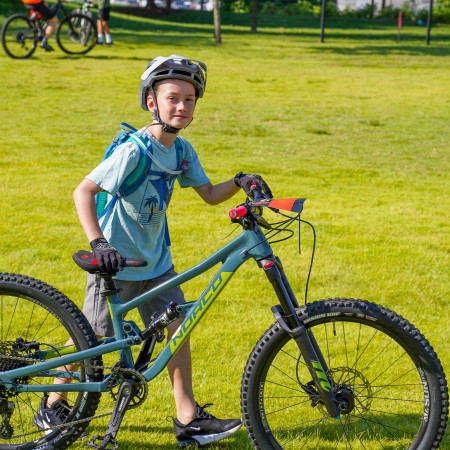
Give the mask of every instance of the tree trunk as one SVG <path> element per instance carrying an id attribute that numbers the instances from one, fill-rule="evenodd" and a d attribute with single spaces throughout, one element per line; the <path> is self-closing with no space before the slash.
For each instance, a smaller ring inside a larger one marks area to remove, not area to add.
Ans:
<path id="1" fill-rule="evenodd" d="M 258 0 L 252 0 L 251 19 L 251 31 L 252 33 L 256 33 L 257 31 L 257 22 L 258 4 Z"/>
<path id="2" fill-rule="evenodd" d="M 166 9 L 169 10 L 171 9 L 171 0 L 166 0 Z"/>
<path id="3" fill-rule="evenodd" d="M 219 0 L 214 0 L 214 34 L 216 43 L 220 44 L 222 42 L 221 37 L 221 32 L 220 13 Z"/>

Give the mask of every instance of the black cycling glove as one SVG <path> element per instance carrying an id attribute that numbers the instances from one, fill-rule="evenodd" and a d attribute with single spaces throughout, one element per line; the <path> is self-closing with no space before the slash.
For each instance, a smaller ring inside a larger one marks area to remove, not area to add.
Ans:
<path id="1" fill-rule="evenodd" d="M 234 179 L 235 184 L 243 189 L 249 198 L 254 198 L 253 189 L 254 184 L 266 197 L 272 198 L 272 193 L 270 189 L 260 175 L 254 174 L 244 174 L 241 172 L 239 172 Z"/>
<path id="2" fill-rule="evenodd" d="M 124 268 L 122 257 L 113 246 L 109 244 L 107 240 L 103 238 L 99 238 L 92 241 L 90 243 L 92 251 L 98 263 L 100 273 L 114 274 Z"/>

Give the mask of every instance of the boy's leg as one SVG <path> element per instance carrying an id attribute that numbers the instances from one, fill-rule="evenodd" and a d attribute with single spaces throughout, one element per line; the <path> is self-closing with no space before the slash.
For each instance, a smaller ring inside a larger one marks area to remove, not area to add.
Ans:
<path id="1" fill-rule="evenodd" d="M 48 397 L 46 402 L 49 407 L 54 403 L 61 400 L 67 401 L 68 392 L 51 392 Z M 63 384 L 70 383 L 72 380 L 65 378 L 55 378 L 54 384 Z M 76 369 L 76 365 L 70 365 L 63 367 L 59 367 L 58 370 L 64 370 L 71 371 Z M 73 345 L 72 339 L 70 339 L 66 342 L 65 346 Z"/>
<path id="2" fill-rule="evenodd" d="M 197 404 L 193 393 L 191 356 L 189 338 L 168 364 L 168 371 L 172 384 L 177 413 L 177 417 L 174 421 L 174 428 L 177 439 L 182 446 L 189 444 L 206 444 L 226 438 L 239 430 L 242 425 L 241 419 L 218 419 L 210 414 Z M 148 309 L 154 308 L 159 312 L 164 311 L 171 301 L 175 301 L 180 304 L 185 302 L 183 291 L 178 287 L 166 292 L 152 301 L 150 305 L 145 305 L 145 309 L 141 307 L 139 311 L 145 323 L 149 323 Z M 149 289 L 173 277 L 176 273 L 173 268 L 155 280 L 150 280 L 146 284 L 144 291 Z M 180 319 L 167 326 L 168 340 L 172 337 L 184 319 Z"/>
<path id="3" fill-rule="evenodd" d="M 177 412 L 177 417 L 180 422 L 186 424 L 192 421 L 195 416 L 196 404 L 193 392 L 192 381 L 192 370 L 190 346 L 189 338 L 178 352 L 172 359 L 167 366 L 172 385 Z M 168 326 L 168 339 L 169 341 L 181 323 L 183 319 L 181 319 Z"/>

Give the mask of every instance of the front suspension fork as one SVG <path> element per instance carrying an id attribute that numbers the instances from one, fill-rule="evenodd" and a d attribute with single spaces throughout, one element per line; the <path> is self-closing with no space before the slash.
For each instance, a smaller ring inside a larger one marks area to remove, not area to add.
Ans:
<path id="1" fill-rule="evenodd" d="M 327 410 L 330 416 L 336 419 L 340 419 L 339 403 L 334 394 L 332 388 L 333 379 L 327 377 L 328 368 L 318 345 L 311 330 L 306 330 L 305 326 L 300 322 L 295 310 L 299 306 L 285 274 L 279 258 L 272 255 L 271 257 L 258 261 L 259 267 L 263 268 L 266 275 L 272 285 L 279 300 L 280 304 L 272 307 L 273 314 L 278 323 L 296 342 L 313 379 L 314 383 Z"/>

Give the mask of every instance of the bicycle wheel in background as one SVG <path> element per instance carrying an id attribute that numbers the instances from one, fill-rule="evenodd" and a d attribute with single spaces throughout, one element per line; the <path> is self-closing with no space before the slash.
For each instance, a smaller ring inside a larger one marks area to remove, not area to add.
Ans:
<path id="1" fill-rule="evenodd" d="M 58 44 L 63 51 L 68 54 L 86 54 L 95 46 L 97 38 L 96 26 L 92 19 L 85 15 L 81 14 L 72 14 L 62 19 L 58 27 L 55 36 Z"/>
<path id="2" fill-rule="evenodd" d="M 32 364 L 26 359 L 37 359 L 39 350 L 44 351 L 61 348 L 71 338 L 77 350 L 87 349 L 97 345 L 97 340 L 87 320 L 78 308 L 69 299 L 56 289 L 38 280 L 20 275 L 0 273 L 0 371 L 6 371 Z M 80 422 L 75 425 L 69 425 L 70 421 L 77 421 L 94 416 L 101 394 L 90 392 L 69 392 L 67 401 L 71 410 L 66 420 L 67 427 L 43 431 L 38 428 L 33 421 L 45 394 L 37 392 L 28 392 L 14 393 L 5 385 L 0 384 L 0 449 L 55 449 L 66 448 L 80 436 L 88 425 L 89 421 Z M 52 384 L 54 380 L 48 373 L 23 377 L 14 381 L 22 384 L 33 385 Z M 101 370 L 81 366 L 78 370 L 79 379 L 73 379 L 73 383 L 99 379 L 103 375 Z M 101 366 L 103 360 L 99 357 L 82 362 L 90 365 Z M 58 352 L 54 350 L 54 357 L 58 359 Z"/>
<path id="3" fill-rule="evenodd" d="M 241 407 L 247 431 L 254 447 L 258 449 L 389 449 L 437 449 L 444 433 L 448 412 L 448 390 L 442 367 L 434 351 L 424 336 L 407 321 L 395 313 L 377 305 L 359 300 L 337 299 L 315 302 L 299 309 L 299 317 L 307 329 L 312 331 L 329 368 L 328 377 L 332 376 L 331 386 L 336 396 L 346 400 L 347 405 L 338 420 L 329 417 L 295 342 L 278 324 L 272 325 L 259 340 L 251 353 L 244 372 L 241 389 Z"/>
<path id="4" fill-rule="evenodd" d="M 28 17 L 22 14 L 15 14 L 7 19 L 2 28 L 1 33 L 2 46 L 9 57 L 16 59 L 23 59 L 31 57 L 35 50 L 37 45 L 38 35 L 38 31 Z"/>

